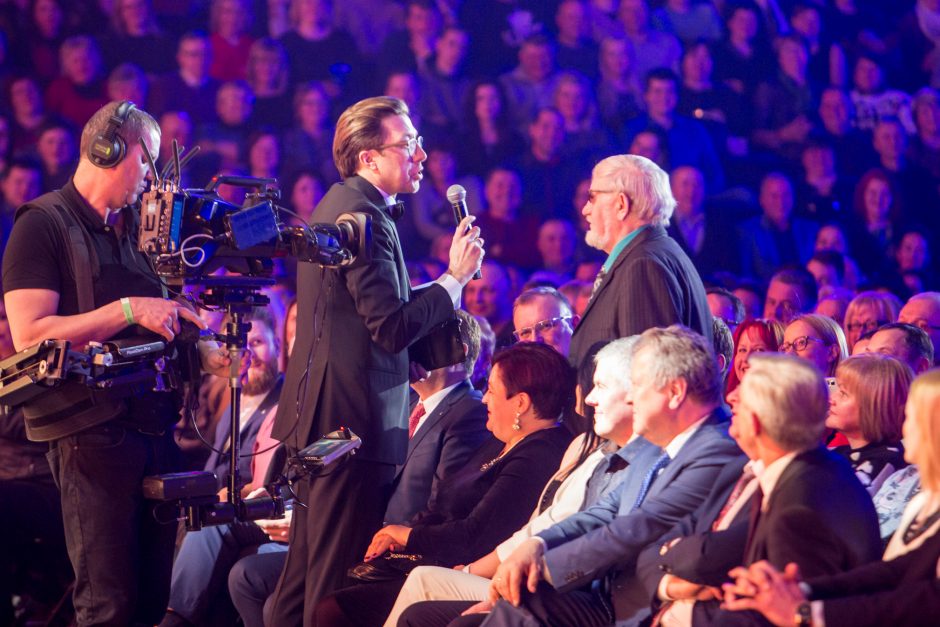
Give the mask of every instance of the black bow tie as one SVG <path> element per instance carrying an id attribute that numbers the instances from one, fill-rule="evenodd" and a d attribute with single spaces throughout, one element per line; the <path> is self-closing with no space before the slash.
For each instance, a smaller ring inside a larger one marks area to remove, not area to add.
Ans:
<path id="1" fill-rule="evenodd" d="M 403 216 L 404 212 L 404 204 L 401 200 L 391 205 L 387 205 L 387 210 L 389 215 L 393 221 L 397 221 Z"/>

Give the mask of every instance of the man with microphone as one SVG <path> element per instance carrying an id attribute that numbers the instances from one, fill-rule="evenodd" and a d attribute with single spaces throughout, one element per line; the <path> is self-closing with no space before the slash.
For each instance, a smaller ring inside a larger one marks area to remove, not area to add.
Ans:
<path id="1" fill-rule="evenodd" d="M 480 268 L 484 244 L 471 216 L 462 219 L 456 229 L 447 272 L 421 292 L 411 291 L 395 224 L 402 210 L 395 195 L 418 191 L 427 154 L 402 101 L 385 96 L 362 100 L 344 111 L 337 122 L 333 148 L 334 161 L 344 181 L 333 186 L 315 210 L 319 220 L 332 222 L 343 213 L 364 212 L 372 218 L 372 244 L 359 263 L 334 270 L 302 262 L 298 268 L 298 331 L 283 390 L 273 434 L 295 452 L 342 425 L 363 439 L 358 453 L 323 476 L 303 479 L 295 488 L 301 506 L 295 508 L 287 562 L 266 609 L 267 624 L 313 624 L 313 608 L 321 597 L 345 584 L 347 568 L 358 562 L 374 531 L 381 526 L 388 486 L 407 449 L 408 377 L 420 378 L 425 372 L 408 360 L 408 346 L 454 315 L 462 288 Z"/>

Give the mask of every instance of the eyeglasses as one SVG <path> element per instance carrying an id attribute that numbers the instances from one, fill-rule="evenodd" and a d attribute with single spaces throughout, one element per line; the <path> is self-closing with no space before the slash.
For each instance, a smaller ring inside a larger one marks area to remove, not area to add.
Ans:
<path id="1" fill-rule="evenodd" d="M 409 158 L 413 157 L 419 147 L 423 150 L 423 137 L 419 136 L 415 138 L 408 138 L 398 142 L 381 145 L 376 150 L 380 151 L 387 148 L 397 147 L 404 148 L 406 153 Z"/>
<path id="2" fill-rule="evenodd" d="M 791 351 L 802 352 L 807 348 L 810 342 L 818 342 L 822 344 L 826 343 L 821 339 L 809 336 L 797 337 L 793 342 L 786 342 L 780 345 L 780 351 L 784 353 L 790 353 Z"/>
<path id="3" fill-rule="evenodd" d="M 876 330 L 890 321 L 884 320 L 870 321 L 872 320 L 863 323 L 857 322 L 848 323 L 845 329 L 849 332 L 855 332 L 861 330 L 864 332 L 868 332 Z"/>
<path id="4" fill-rule="evenodd" d="M 572 317 L 556 317 L 540 321 L 529 327 L 525 327 L 514 332 L 513 336 L 515 340 L 525 342 L 530 341 L 541 333 L 552 329 L 564 322 L 569 324 Z"/>
<path id="5" fill-rule="evenodd" d="M 588 190 L 588 194 L 587 198 L 588 202 L 593 204 L 596 200 L 597 195 L 601 194 L 610 193 L 619 193 L 619 190 Z"/>

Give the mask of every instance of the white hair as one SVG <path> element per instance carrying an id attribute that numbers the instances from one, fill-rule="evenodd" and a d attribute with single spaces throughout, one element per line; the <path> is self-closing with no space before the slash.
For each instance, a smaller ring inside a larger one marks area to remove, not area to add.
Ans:
<path id="1" fill-rule="evenodd" d="M 614 155 L 599 162 L 594 168 L 592 173 L 593 177 L 610 181 L 617 191 L 624 193 L 629 200 L 631 209 L 643 223 L 658 226 L 667 226 L 675 208 L 676 202 L 671 189 L 668 174 L 650 159 L 637 155 Z"/>

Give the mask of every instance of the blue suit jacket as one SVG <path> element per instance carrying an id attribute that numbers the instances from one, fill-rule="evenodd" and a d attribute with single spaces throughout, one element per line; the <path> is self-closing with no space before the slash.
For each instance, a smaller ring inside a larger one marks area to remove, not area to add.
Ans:
<path id="1" fill-rule="evenodd" d="M 547 542 L 546 566 L 556 588 L 563 591 L 583 586 L 594 580 L 609 575 L 615 576 L 611 593 L 617 618 L 629 618 L 639 610 L 648 611 L 649 600 L 634 575 L 636 558 L 642 549 L 659 538 L 682 518 L 701 504 L 724 466 L 742 454 L 727 432 L 727 413 L 719 407 L 707 419 L 653 483 L 642 504 L 636 510 L 632 508 L 646 472 L 632 473 L 625 479 L 622 490 L 612 492 L 598 503 L 539 534 Z M 654 455 L 647 468 L 656 460 Z"/>
<path id="2" fill-rule="evenodd" d="M 463 467 L 489 434 L 485 427 L 487 410 L 481 401 L 482 396 L 465 380 L 457 385 L 428 416 L 409 442 L 405 463 L 398 467 L 393 492 L 385 513 L 384 524 L 409 524 L 416 513 L 432 509 L 441 480 Z"/>

